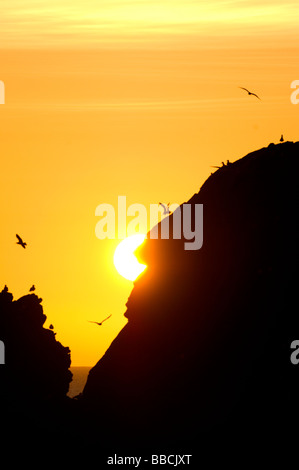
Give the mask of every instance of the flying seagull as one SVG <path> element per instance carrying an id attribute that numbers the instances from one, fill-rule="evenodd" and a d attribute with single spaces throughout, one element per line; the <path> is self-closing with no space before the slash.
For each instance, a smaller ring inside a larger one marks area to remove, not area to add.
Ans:
<path id="1" fill-rule="evenodd" d="M 241 89 L 245 90 L 248 94 L 249 95 L 255 96 L 256 97 L 260 100 L 262 99 L 256 94 L 251 92 L 247 89 L 243 87 L 238 87 Z"/>
<path id="2" fill-rule="evenodd" d="M 167 206 L 164 204 L 160 202 L 158 202 L 160 203 L 158 204 L 162 206 L 164 211 L 163 214 L 164 215 L 170 214 L 170 212 L 169 207 L 170 203 L 167 204 Z"/>
<path id="3" fill-rule="evenodd" d="M 284 142 L 283 134 L 282 136 L 281 134 L 280 142 Z"/>
<path id="4" fill-rule="evenodd" d="M 111 313 L 109 316 L 100 322 L 90 321 L 88 322 L 94 323 L 100 326 L 101 326 L 103 322 L 110 318 L 112 315 Z"/>
<path id="5" fill-rule="evenodd" d="M 33 284 L 29 290 L 29 292 L 31 292 L 35 291 L 35 285 Z"/>
<path id="6" fill-rule="evenodd" d="M 16 236 L 18 240 L 19 241 L 15 243 L 20 245 L 25 249 L 27 245 L 27 243 L 23 241 L 21 237 L 17 234 L 16 235 Z"/>

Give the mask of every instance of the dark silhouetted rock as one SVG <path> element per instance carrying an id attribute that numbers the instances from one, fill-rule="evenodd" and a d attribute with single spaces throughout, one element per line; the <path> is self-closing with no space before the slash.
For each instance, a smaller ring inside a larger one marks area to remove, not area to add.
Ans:
<path id="1" fill-rule="evenodd" d="M 70 356 L 70 350 L 55 339 L 55 335 L 51 330 L 43 328 L 46 318 L 41 303 L 41 299 L 34 294 L 26 295 L 13 302 L 13 297 L 6 286 L 0 294 L 0 339 L 5 343 L 5 365 L 0 369 L 1 379 L 1 388 L 0 393 L 2 400 L 22 407 L 21 403 L 34 404 L 45 401 L 49 402 L 52 400 L 56 401 L 66 396 L 72 376 L 69 368 L 71 363 Z"/>
<path id="2" fill-rule="evenodd" d="M 184 251 L 184 240 L 147 240 L 140 252 L 141 259 L 149 266 L 136 282 L 127 303 L 127 323 L 103 357 L 90 372 L 81 400 L 87 414 L 114 436 L 119 433 L 120 442 L 130 442 L 133 448 L 135 442 L 188 443 L 199 445 L 205 435 L 215 440 L 236 443 L 237 436 L 249 443 L 254 439 L 254 445 L 265 436 L 278 436 L 290 429 L 290 422 L 296 423 L 298 415 L 299 368 L 290 362 L 290 343 L 299 336 L 298 292 L 298 205 L 299 143 L 287 142 L 258 150 L 233 163 L 224 166 L 210 176 L 198 193 L 190 199 L 189 204 L 203 204 L 204 222 L 204 246 L 198 251 Z"/>

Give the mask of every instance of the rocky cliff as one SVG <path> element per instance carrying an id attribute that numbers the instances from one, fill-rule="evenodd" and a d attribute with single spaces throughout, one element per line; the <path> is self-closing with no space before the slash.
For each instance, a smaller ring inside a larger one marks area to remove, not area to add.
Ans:
<path id="1" fill-rule="evenodd" d="M 299 322 L 297 292 L 298 270 L 298 207 L 299 143 L 286 142 L 278 145 L 271 144 L 215 171 L 188 202 L 194 208 L 196 204 L 203 204 L 203 247 L 196 251 L 184 251 L 184 240 L 147 240 L 139 255 L 149 266 L 136 282 L 127 303 L 127 324 L 113 342 L 104 356 L 90 372 L 81 400 L 86 411 L 99 418 L 104 428 L 128 441 L 156 439 L 161 442 L 197 442 L 200 436 L 208 433 L 235 434 L 278 432 L 299 412 L 297 402 L 299 369 L 290 362 L 290 343 L 299 336 Z"/>
<path id="2" fill-rule="evenodd" d="M 54 331 L 43 327 L 47 316 L 43 312 L 40 298 L 34 294 L 26 295 L 14 301 L 6 285 L 0 294 L 0 338 L 5 346 L 5 364 L 0 367 L 1 386 L 0 390 L 1 406 L 13 406 L 25 409 L 30 404 L 54 402 L 63 398 L 67 393 L 72 376 L 69 369 L 71 362 L 69 349 L 56 340 Z"/>

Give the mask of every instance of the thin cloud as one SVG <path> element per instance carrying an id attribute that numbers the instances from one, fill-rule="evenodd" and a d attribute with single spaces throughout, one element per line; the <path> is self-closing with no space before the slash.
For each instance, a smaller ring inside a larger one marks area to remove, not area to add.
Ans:
<path id="1" fill-rule="evenodd" d="M 151 44 L 156 41 L 172 43 L 175 39 L 195 41 L 207 36 L 222 37 L 235 37 L 239 35 L 264 34 L 271 32 L 278 34 L 289 34 L 296 31 L 299 11 L 299 4 L 294 2 L 264 1 L 259 2 L 246 0 L 234 1 L 207 1 L 151 0 L 127 1 L 87 0 L 83 3 L 79 0 L 54 0 L 46 6 L 43 2 L 17 0 L 11 0 L 1 13 L 1 30 L 0 35 L 2 47 L 71 47 L 92 46 L 101 47 L 127 44 Z"/>

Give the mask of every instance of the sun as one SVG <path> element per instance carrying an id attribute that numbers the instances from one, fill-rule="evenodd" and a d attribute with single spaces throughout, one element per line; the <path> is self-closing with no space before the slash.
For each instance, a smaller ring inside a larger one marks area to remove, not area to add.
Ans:
<path id="1" fill-rule="evenodd" d="M 141 234 L 137 234 L 128 237 L 119 243 L 119 244 L 116 248 L 114 255 L 114 264 L 119 274 L 128 280 L 133 281 L 145 270 L 147 266 L 139 262 L 133 252 L 142 244 L 146 237 L 146 235 Z"/>

